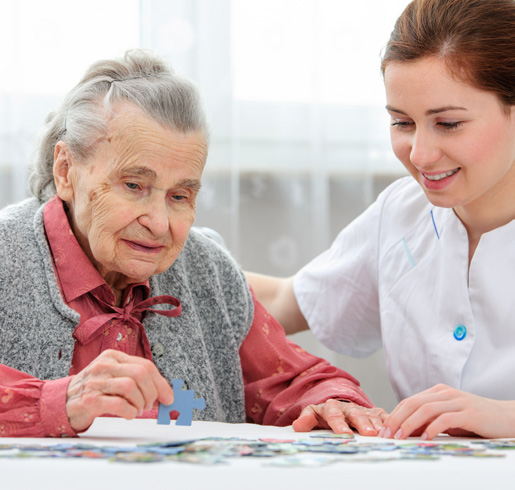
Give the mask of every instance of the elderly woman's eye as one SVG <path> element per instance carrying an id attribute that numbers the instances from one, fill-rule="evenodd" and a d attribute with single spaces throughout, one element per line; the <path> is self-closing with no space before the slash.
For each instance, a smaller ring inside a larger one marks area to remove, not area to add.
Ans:
<path id="1" fill-rule="evenodd" d="M 141 187 L 138 184 L 130 182 L 128 182 L 124 185 L 128 188 L 132 190 L 137 190 Z"/>

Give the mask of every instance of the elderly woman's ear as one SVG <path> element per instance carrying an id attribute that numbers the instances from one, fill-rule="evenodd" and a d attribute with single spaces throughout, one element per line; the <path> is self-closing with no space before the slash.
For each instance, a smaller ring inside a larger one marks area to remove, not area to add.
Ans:
<path id="1" fill-rule="evenodd" d="M 53 174 L 58 196 L 64 201 L 69 201 L 73 196 L 72 173 L 72 162 L 73 158 L 66 143 L 59 140 L 55 147 L 54 156 Z"/>

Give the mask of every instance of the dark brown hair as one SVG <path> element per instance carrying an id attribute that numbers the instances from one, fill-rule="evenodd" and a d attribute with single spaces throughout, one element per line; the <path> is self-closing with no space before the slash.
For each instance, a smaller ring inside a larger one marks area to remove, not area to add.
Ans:
<path id="1" fill-rule="evenodd" d="M 386 66 L 392 61 L 407 62 L 427 57 L 433 57 L 443 61 L 453 76 L 483 90 L 496 94 L 501 103 L 508 107 L 515 105 L 515 0 L 413 0 L 399 17 L 383 54 L 381 69 L 384 76 Z"/>

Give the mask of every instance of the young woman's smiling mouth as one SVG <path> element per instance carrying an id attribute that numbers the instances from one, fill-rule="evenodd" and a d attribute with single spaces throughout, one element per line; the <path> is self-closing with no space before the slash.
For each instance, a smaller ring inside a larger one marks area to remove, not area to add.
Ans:
<path id="1" fill-rule="evenodd" d="M 460 167 L 459 167 L 452 170 L 444 172 L 436 173 L 428 173 L 420 172 L 423 181 L 421 182 L 425 188 L 429 190 L 436 191 L 442 190 L 448 186 L 455 178 L 461 169 Z"/>
<path id="2" fill-rule="evenodd" d="M 423 176 L 427 179 L 433 181 L 439 181 L 443 179 L 451 176 L 458 172 L 461 168 L 457 168 L 443 173 L 435 174 L 430 174 L 422 173 Z"/>

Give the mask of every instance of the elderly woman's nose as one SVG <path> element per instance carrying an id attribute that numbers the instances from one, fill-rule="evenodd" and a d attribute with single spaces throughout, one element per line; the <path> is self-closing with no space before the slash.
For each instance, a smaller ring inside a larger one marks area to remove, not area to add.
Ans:
<path id="1" fill-rule="evenodd" d="M 145 209 L 138 219 L 138 222 L 145 227 L 155 236 L 161 236 L 167 233 L 169 226 L 169 218 L 166 203 L 162 202 L 155 202 L 158 200 L 153 200 Z"/>

